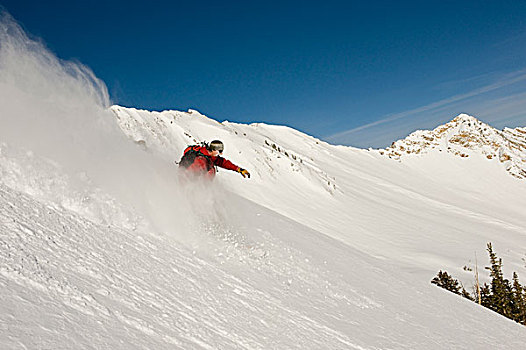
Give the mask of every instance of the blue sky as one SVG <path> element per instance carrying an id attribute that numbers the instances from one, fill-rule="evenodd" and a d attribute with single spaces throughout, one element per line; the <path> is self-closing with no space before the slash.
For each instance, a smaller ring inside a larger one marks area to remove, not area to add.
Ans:
<path id="1" fill-rule="evenodd" d="M 108 86 L 114 103 L 132 107 L 157 110 L 194 108 L 215 119 L 247 123 L 260 122 L 288 125 L 329 142 L 364 147 L 383 147 L 417 129 L 431 128 L 448 121 L 461 112 L 472 114 L 496 127 L 526 126 L 526 1 L 322 1 L 183 1 L 36 1 L 0 0 L 0 4 L 31 34 L 41 38 L 51 50 L 64 59 L 75 59 L 89 66 Z"/>

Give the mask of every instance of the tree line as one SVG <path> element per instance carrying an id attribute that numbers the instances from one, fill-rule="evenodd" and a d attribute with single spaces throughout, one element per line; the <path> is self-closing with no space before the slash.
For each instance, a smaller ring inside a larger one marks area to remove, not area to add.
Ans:
<path id="1" fill-rule="evenodd" d="M 489 273 L 491 281 L 489 284 L 485 283 L 481 286 L 478 282 L 478 270 L 476 276 L 476 284 L 472 293 L 468 292 L 460 283 L 445 271 L 439 271 L 437 275 L 432 279 L 431 283 L 475 302 L 523 325 L 526 325 L 526 286 L 521 286 L 517 273 L 513 271 L 513 277 L 512 282 L 504 277 L 502 267 L 502 259 L 498 258 L 492 247 L 491 243 L 487 243 L 487 249 L 491 266 L 484 267 Z"/>

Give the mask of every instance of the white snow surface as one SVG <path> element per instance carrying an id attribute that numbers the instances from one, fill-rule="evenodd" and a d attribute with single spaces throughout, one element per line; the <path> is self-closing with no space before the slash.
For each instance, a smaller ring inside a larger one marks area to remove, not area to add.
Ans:
<path id="1" fill-rule="evenodd" d="M 483 152 L 466 149 L 472 157 L 460 157 L 452 153 L 435 150 L 396 162 L 385 156 L 385 151 L 367 150 L 331 145 L 287 127 L 261 124 L 244 125 L 226 122 L 221 124 L 194 111 L 184 112 L 174 111 L 152 112 L 113 106 L 112 108 L 123 131 L 142 148 L 153 154 L 160 154 L 168 160 L 179 160 L 184 148 L 189 144 L 217 138 L 224 141 L 226 158 L 251 171 L 252 178 L 245 182 L 235 172 L 220 171 L 216 181 L 229 190 L 377 258 L 389 261 L 411 271 L 417 266 L 422 278 L 426 278 L 437 270 L 437 263 L 452 273 L 462 274 L 461 268 L 472 260 L 476 250 L 485 262 L 485 243 L 492 241 L 505 262 L 520 272 L 524 271 L 526 212 L 526 181 L 510 175 L 501 162 L 487 158 Z M 450 258 L 444 260 L 444 253 Z"/>
<path id="2" fill-rule="evenodd" d="M 512 269 L 524 275 L 526 183 L 482 155 L 463 158 L 439 151 L 396 162 L 374 151 L 332 146 L 287 127 L 256 124 L 219 123 L 194 111 L 147 112 L 116 106 L 110 107 L 119 125 L 140 152 L 173 164 L 188 144 L 219 138 L 225 143 L 225 157 L 251 171 L 252 178 L 245 180 L 236 173 L 221 170 L 212 184 L 181 183 L 174 169 L 174 182 L 186 189 L 174 204 L 190 206 L 189 228 L 184 218 L 169 233 L 147 223 L 156 217 L 143 217 L 96 186 L 81 193 L 70 188 L 71 179 L 60 171 L 60 164 L 3 143 L 0 149 L 0 228 L 1 340 L 4 348 L 189 349 L 322 349 L 520 348 L 526 340 L 526 330 L 518 324 L 428 283 L 439 269 L 446 269 L 471 288 L 473 274 L 462 269 L 464 265 L 474 269 L 474 253 L 478 251 L 479 269 L 486 265 L 485 244 L 492 241 L 509 274 Z"/>
<path id="3" fill-rule="evenodd" d="M 61 173 L 59 164 L 4 143 L 0 148 L 1 183 L 0 228 L 1 337 L 4 348 L 197 348 L 297 349 L 462 348 L 519 348 L 526 339 L 525 328 L 473 303 L 433 286 L 429 281 L 442 268 L 460 277 L 469 288 L 474 276 L 461 268 L 474 266 L 474 251 L 478 252 L 480 268 L 485 264 L 484 245 L 490 240 L 508 268 L 524 273 L 526 183 L 509 175 L 503 167 L 481 155 L 464 158 L 438 152 L 396 162 L 373 151 L 333 146 L 286 127 L 259 124 L 247 125 L 213 121 L 195 111 L 158 113 L 113 106 L 111 110 L 123 131 L 133 140 L 138 151 L 171 164 L 188 144 L 218 138 L 225 142 L 225 157 L 252 171 L 251 179 L 244 180 L 235 172 L 219 171 L 210 191 L 203 191 L 201 184 L 181 184 L 174 169 L 174 182 L 185 188 L 187 198 L 174 204 L 190 206 L 188 221 L 199 223 L 188 228 L 184 219 L 170 231 L 156 230 L 145 221 L 156 219 L 142 217 L 101 189 L 80 192 L 70 189 L 68 175 Z M 183 209 L 174 205 L 173 212 Z"/>
<path id="4" fill-rule="evenodd" d="M 330 145 L 288 127 L 258 124 L 219 123 L 195 111 L 150 112 L 117 106 L 110 107 L 104 87 L 87 67 L 58 60 L 41 43 L 29 39 L 11 19 L 0 19 L 0 349 L 520 349 L 526 342 L 525 327 L 429 283 L 439 270 L 446 270 L 471 289 L 476 254 L 480 271 L 488 264 L 485 246 L 488 241 L 503 260 L 506 276 L 517 270 L 523 282 L 526 277 L 526 182 L 522 175 L 524 128 L 495 133 L 488 125 L 475 143 L 469 136 L 454 137 L 467 129 L 465 115 L 453 120 L 447 137 L 416 152 L 393 157 L 395 150 L 366 150 Z M 224 156 L 252 173 L 249 180 L 234 172 L 221 170 L 212 183 L 187 181 L 175 165 L 187 145 L 220 138 L 225 144 Z M 503 135 L 514 144 L 499 143 Z M 418 133 L 409 137 L 420 143 Z M 471 124 L 482 125 L 470 116 Z"/>

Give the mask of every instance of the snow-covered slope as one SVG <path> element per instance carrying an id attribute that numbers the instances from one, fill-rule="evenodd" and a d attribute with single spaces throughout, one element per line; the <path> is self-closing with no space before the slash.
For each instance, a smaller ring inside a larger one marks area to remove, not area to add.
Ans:
<path id="1" fill-rule="evenodd" d="M 370 257 L 251 203 L 235 197 L 228 198 L 233 207 L 240 209 L 227 225 L 217 226 L 216 222 L 202 228 L 200 248 L 192 249 L 167 237 L 96 224 L 69 210 L 35 201 L 32 197 L 0 185 L 0 280 L 1 290 L 0 335 L 3 349 L 33 348 L 160 349 L 293 349 L 464 348 L 520 348 L 526 339 L 523 327 L 451 294 L 393 268 L 389 264 Z"/>
<path id="2" fill-rule="evenodd" d="M 219 138 L 226 143 L 225 157 L 250 170 L 254 178 L 243 182 L 236 173 L 221 171 L 217 180 L 232 191 L 376 257 L 390 260 L 411 271 L 417 266 L 422 278 L 428 278 L 440 265 L 461 274 L 461 268 L 472 260 L 474 250 L 483 256 L 485 244 L 490 240 L 503 251 L 504 258 L 516 268 L 523 269 L 524 245 L 526 221 L 526 182 L 510 175 L 498 160 L 490 159 L 484 153 L 465 147 L 464 153 L 470 153 L 472 157 L 459 157 L 453 153 L 437 150 L 418 157 L 407 157 L 401 162 L 396 162 L 377 151 L 331 145 L 287 127 L 260 124 L 244 125 L 226 122 L 220 124 L 194 111 L 184 112 L 173 111 L 151 112 L 113 106 L 113 110 L 124 132 L 146 150 L 172 160 L 178 160 L 187 144 Z M 488 137 L 479 136 L 479 143 L 492 143 L 499 134 L 471 117 L 461 116 L 446 125 L 458 124 L 462 127 L 464 119 L 480 126 L 481 132 L 489 132 Z"/>
<path id="3" fill-rule="evenodd" d="M 0 149 L 0 222 L 1 338 L 5 348 L 153 348 L 202 349 L 229 348 L 265 349 L 492 348 L 519 348 L 526 340 L 524 327 L 428 283 L 438 270 L 446 268 L 463 279 L 467 285 L 473 276 L 461 268 L 469 265 L 474 250 L 482 257 L 485 243 L 490 240 L 509 266 L 522 273 L 526 222 L 523 211 L 526 191 L 523 183 L 483 157 L 467 159 L 440 153 L 399 163 L 372 151 L 330 145 L 286 127 L 255 124 L 218 123 L 196 112 L 147 112 L 115 106 L 111 109 L 122 130 L 133 140 L 138 151 L 169 164 L 178 159 L 186 144 L 218 138 L 226 142 L 225 156 L 252 171 L 253 177 L 247 181 L 234 172 L 221 171 L 212 187 L 207 190 L 179 182 L 175 171 L 173 181 L 187 190 L 182 193 L 167 191 L 167 195 L 184 196 L 173 201 L 173 214 L 190 207 L 171 230 L 164 231 L 147 224 L 157 216 L 142 217 L 134 208 L 94 185 L 79 193 L 70 175 L 61 172 L 61 165 L 31 152 L 23 152 L 4 143 Z M 161 211 L 166 201 L 151 206 Z M 185 222 L 198 222 L 197 226 L 185 226 Z"/>

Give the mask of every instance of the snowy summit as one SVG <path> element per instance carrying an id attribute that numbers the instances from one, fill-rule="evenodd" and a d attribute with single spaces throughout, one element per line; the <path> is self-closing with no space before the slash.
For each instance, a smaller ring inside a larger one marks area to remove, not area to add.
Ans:
<path id="1" fill-rule="evenodd" d="M 431 151 L 446 152 L 462 157 L 468 157 L 472 155 L 484 155 L 487 159 L 499 161 L 510 174 L 518 178 L 526 179 L 526 127 L 512 129 L 506 128 L 502 131 L 497 130 L 473 117 L 465 114 L 461 114 L 449 122 L 430 131 L 416 131 L 403 140 L 396 141 L 388 148 L 379 152 L 391 158 L 400 160 L 405 156 L 424 153 Z"/>

